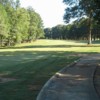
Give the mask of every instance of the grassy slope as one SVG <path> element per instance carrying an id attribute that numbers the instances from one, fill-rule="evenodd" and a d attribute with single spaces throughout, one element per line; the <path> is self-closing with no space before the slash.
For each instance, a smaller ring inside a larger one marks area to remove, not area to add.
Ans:
<path id="1" fill-rule="evenodd" d="M 22 44 L 12 48 L 0 49 L 0 77 L 17 79 L 15 81 L 11 81 L 3 83 L 0 83 L 0 100 L 36 100 L 36 97 L 41 88 L 44 84 L 51 76 L 64 67 L 68 64 L 79 58 L 81 55 L 86 54 L 96 53 L 100 53 L 100 45 L 98 45 L 96 44 L 88 47 L 85 43 L 79 43 L 76 41 L 69 41 L 51 40 L 40 40 L 30 44 Z"/>

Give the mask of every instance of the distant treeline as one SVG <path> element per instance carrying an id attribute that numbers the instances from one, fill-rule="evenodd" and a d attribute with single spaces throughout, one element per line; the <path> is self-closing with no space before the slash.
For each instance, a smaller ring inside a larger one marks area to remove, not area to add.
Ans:
<path id="1" fill-rule="evenodd" d="M 45 38 L 50 39 L 65 39 L 80 40 L 87 40 L 88 39 L 88 35 L 89 27 L 87 22 L 88 22 L 86 18 L 82 18 L 81 20 L 73 22 L 72 24 L 66 25 L 58 25 L 54 27 L 50 28 L 45 28 L 44 30 L 45 34 Z M 95 39 L 100 39 L 100 26 L 94 23 L 92 25 L 92 39 L 97 40 Z"/>
<path id="2" fill-rule="evenodd" d="M 9 45 L 7 46 L 15 45 L 17 43 L 28 42 L 32 42 L 30 41 L 36 40 L 36 39 L 44 36 L 43 25 L 42 20 L 39 14 L 34 11 L 32 7 L 28 7 L 27 9 L 23 8 L 20 7 L 20 3 L 19 0 L 0 0 L 0 44 L 1 46 L 5 46 Z"/>

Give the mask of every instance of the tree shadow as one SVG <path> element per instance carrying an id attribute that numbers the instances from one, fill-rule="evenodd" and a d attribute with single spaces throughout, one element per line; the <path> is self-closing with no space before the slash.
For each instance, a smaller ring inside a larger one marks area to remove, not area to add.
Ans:
<path id="1" fill-rule="evenodd" d="M 37 45 L 29 46 L 15 47 L 10 47 L 0 48 L 1 49 L 19 49 L 32 48 L 66 48 L 79 47 L 100 47 L 99 43 L 98 45 L 90 44 L 92 45 L 71 45 L 65 44 L 67 45 L 46 45 L 48 46 L 44 45 Z"/>
<path id="2" fill-rule="evenodd" d="M 78 59 L 81 57 L 86 56 L 92 54 L 100 54 L 97 52 L 91 53 L 77 52 L 59 51 L 16 51 L 12 52 L 0 52 L 0 77 L 7 78 L 17 79 L 14 81 L 7 82 L 2 84 L 0 82 L 0 91 L 1 89 L 0 95 L 5 95 L 6 97 L 6 93 L 3 92 L 6 91 L 10 91 L 11 94 L 14 90 L 14 95 L 17 95 L 20 91 L 20 97 L 25 99 L 26 100 L 23 96 L 23 93 L 26 93 L 27 96 L 30 96 L 31 94 L 31 97 L 36 99 L 36 97 L 44 84 L 45 84 L 46 81 L 57 72 L 69 64 Z M 13 100 L 16 98 L 12 97 Z M 10 93 L 10 95 L 8 97 L 11 95 Z"/>

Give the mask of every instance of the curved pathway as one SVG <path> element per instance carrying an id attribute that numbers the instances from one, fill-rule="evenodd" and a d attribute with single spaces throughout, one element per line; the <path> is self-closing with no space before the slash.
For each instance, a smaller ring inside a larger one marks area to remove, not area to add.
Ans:
<path id="1" fill-rule="evenodd" d="M 97 92 L 100 98 L 100 62 L 96 69 L 94 77 L 94 85 Z"/>
<path id="2" fill-rule="evenodd" d="M 96 54 L 98 55 L 93 55 L 82 58 L 78 61 L 74 63 L 68 67 L 65 68 L 59 72 L 54 75 L 45 85 L 42 89 L 37 98 L 37 100 L 100 100 L 99 95 L 99 93 L 97 89 L 96 91 L 98 83 L 100 86 L 100 84 L 97 80 L 99 79 L 94 77 L 98 76 L 96 74 L 97 70 L 96 70 L 98 65 L 100 64 L 100 54 Z M 95 80 L 96 78 L 96 82 Z"/>

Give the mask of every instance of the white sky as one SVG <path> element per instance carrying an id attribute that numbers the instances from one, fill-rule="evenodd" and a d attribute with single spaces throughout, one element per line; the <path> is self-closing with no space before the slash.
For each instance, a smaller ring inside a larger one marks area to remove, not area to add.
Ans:
<path id="1" fill-rule="evenodd" d="M 64 24 L 63 19 L 64 12 L 65 8 L 65 6 L 62 1 L 64 0 L 20 0 L 22 8 L 23 7 L 25 7 L 32 6 L 35 11 L 40 14 L 41 17 L 43 21 L 44 25 L 44 27 L 51 27 L 55 26 L 59 24 Z"/>

